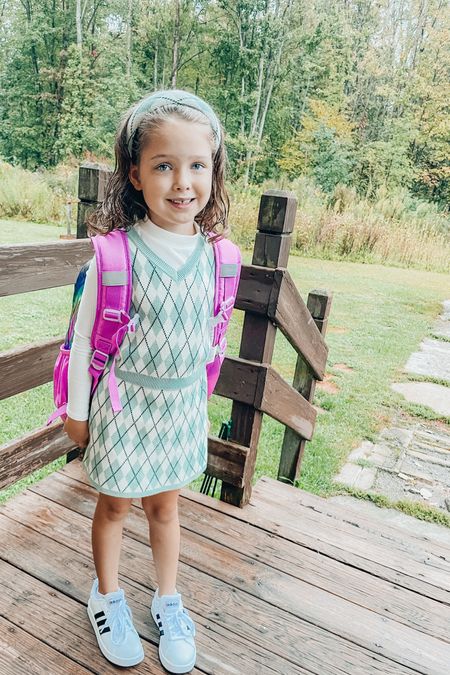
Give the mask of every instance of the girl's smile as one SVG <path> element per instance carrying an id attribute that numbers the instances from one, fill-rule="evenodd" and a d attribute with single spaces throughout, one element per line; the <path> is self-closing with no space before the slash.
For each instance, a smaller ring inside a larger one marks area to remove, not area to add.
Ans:
<path id="1" fill-rule="evenodd" d="M 207 204 L 211 194 L 212 174 L 212 147 L 209 126 L 184 120 L 173 116 L 156 129 L 152 130 L 144 146 L 138 165 L 132 165 L 129 176 L 134 188 L 142 191 L 148 210 L 149 218 L 158 226 L 180 234 L 194 234 L 193 225 L 195 217 Z"/>
<path id="2" fill-rule="evenodd" d="M 186 199 L 174 199 L 168 200 L 175 208 L 182 209 L 191 206 L 194 200 L 194 198 L 190 198 Z"/>

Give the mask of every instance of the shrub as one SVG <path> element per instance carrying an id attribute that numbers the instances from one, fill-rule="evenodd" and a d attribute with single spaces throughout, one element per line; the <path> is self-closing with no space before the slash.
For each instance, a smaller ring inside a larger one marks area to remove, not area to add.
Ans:
<path id="1" fill-rule="evenodd" d="M 60 166 L 52 172 L 31 172 L 0 161 L 0 217 L 7 218 L 16 218 L 46 223 L 59 223 L 64 222 L 64 206 L 68 196 L 75 197 L 77 169 L 73 168 Z"/>

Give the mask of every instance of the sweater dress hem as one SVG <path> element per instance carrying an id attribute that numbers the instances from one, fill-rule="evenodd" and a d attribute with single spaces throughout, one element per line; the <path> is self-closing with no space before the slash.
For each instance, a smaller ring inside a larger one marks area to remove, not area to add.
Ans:
<path id="1" fill-rule="evenodd" d="M 130 493 L 126 492 L 117 492 L 105 489 L 94 481 L 90 476 L 87 470 L 84 469 L 90 484 L 100 493 L 109 496 L 123 498 L 141 498 L 164 492 L 180 489 L 187 486 L 202 474 L 207 469 L 207 463 L 205 463 L 205 467 L 197 474 L 186 480 L 179 483 L 168 486 L 161 486 L 145 492 L 134 492 Z"/>

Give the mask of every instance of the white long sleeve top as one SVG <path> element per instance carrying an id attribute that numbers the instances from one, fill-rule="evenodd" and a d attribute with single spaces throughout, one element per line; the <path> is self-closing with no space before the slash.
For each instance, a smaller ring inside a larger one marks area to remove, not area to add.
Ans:
<path id="1" fill-rule="evenodd" d="M 67 413 L 73 420 L 84 421 L 88 419 L 89 411 L 90 394 L 92 379 L 88 371 L 93 350 L 90 341 L 96 313 L 97 291 L 97 273 L 95 256 L 93 256 L 86 276 L 85 285 L 80 303 L 74 334 L 69 365 L 68 382 L 68 400 Z M 176 269 L 182 266 L 190 256 L 196 246 L 201 233 L 195 223 L 196 234 L 192 235 L 184 235 L 171 232 L 162 228 L 146 218 L 134 226 L 136 231 L 146 244 L 160 257 Z"/>

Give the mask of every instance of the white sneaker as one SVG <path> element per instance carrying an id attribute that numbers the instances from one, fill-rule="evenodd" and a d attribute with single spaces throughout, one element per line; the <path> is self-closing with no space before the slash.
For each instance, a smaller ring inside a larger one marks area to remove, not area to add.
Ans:
<path id="1" fill-rule="evenodd" d="M 141 662 L 144 657 L 143 647 L 138 634 L 133 625 L 131 611 L 128 606 L 122 589 L 102 595 L 98 593 L 98 579 L 94 580 L 88 603 L 87 612 L 95 633 L 101 652 L 112 663 L 121 666 L 132 666 Z"/>
<path id="2" fill-rule="evenodd" d="M 162 664 L 170 673 L 187 673 L 194 667 L 196 659 L 196 648 L 194 639 L 195 633 L 195 625 L 187 611 L 183 606 L 180 594 L 159 596 L 157 588 L 151 604 L 151 614 L 159 629 L 160 634 L 159 655 Z"/>

